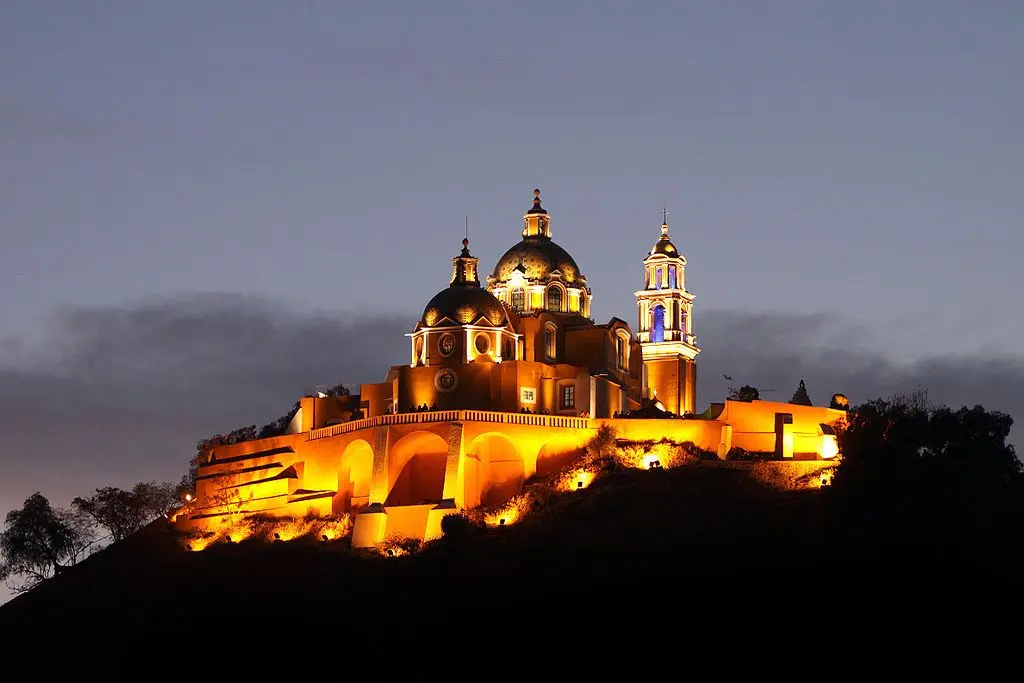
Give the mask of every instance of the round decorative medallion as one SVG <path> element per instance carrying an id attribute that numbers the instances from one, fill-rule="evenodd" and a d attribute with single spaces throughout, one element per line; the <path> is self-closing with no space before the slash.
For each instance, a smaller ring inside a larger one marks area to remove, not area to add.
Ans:
<path id="1" fill-rule="evenodd" d="M 455 345 L 455 340 L 453 335 L 449 333 L 445 333 L 440 338 L 438 342 L 438 347 L 441 354 L 446 357 L 450 355 L 454 351 Z"/>
<path id="2" fill-rule="evenodd" d="M 457 374 L 451 369 L 445 368 L 438 371 L 434 379 L 435 388 L 439 391 L 444 392 L 450 392 L 455 389 L 458 383 L 458 379 Z"/>

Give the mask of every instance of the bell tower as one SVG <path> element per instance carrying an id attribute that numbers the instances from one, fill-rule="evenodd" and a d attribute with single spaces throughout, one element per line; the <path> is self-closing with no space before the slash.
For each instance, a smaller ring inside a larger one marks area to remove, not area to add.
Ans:
<path id="1" fill-rule="evenodd" d="M 658 402 L 666 410 L 679 415 L 694 412 L 696 382 L 695 357 L 701 350 L 695 345 L 696 337 L 693 333 L 692 309 L 694 296 L 685 289 L 685 272 L 686 260 L 671 241 L 667 221 L 667 210 L 663 210 L 663 220 L 660 237 L 644 260 L 644 289 L 635 292 L 638 311 L 638 339 L 642 350 L 644 395 Z"/>

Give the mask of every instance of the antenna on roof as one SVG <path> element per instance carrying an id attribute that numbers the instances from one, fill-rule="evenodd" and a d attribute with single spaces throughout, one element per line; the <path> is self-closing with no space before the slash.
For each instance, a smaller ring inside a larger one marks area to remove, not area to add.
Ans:
<path id="1" fill-rule="evenodd" d="M 465 237 L 468 241 L 468 215 L 466 215 L 465 218 Z"/>

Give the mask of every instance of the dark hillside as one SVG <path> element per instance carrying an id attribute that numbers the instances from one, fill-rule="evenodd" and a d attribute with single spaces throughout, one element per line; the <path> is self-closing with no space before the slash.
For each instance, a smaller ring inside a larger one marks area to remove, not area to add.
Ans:
<path id="1" fill-rule="evenodd" d="M 420 614 L 434 619 L 454 617 L 453 606 L 470 608 L 477 619 L 499 618 L 504 610 L 542 610 L 554 605 L 583 607 L 595 600 L 606 606 L 661 607 L 684 600 L 692 609 L 713 596 L 762 594 L 794 596 L 827 588 L 833 593 L 836 580 L 853 587 L 870 585 L 896 566 L 900 574 L 963 575 L 963 571 L 1001 572 L 1010 551 L 841 537 L 824 522 L 820 492 L 780 492 L 758 484 L 741 471 L 697 466 L 660 471 L 628 471 L 607 475 L 585 490 L 561 496 L 514 527 L 472 531 L 459 539 L 442 539 L 414 555 L 392 558 L 353 552 L 342 542 L 323 544 L 312 542 L 219 544 L 200 552 L 186 552 L 167 523 L 155 523 L 0 608 L 0 630 L 12 640 L 45 632 L 50 643 L 99 629 L 109 636 L 143 631 L 188 639 L 197 630 L 209 633 L 302 621 L 312 615 L 358 625 L 368 639 L 373 627 L 393 627 L 399 615 Z"/>

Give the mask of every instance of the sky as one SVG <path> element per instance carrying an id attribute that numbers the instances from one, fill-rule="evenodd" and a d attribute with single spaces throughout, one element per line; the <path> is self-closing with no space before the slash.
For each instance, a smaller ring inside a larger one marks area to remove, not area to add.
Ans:
<path id="1" fill-rule="evenodd" d="M 61 506 L 99 486 L 179 478 L 198 438 L 278 417 L 310 386 L 382 380 L 388 366 L 406 361 L 408 333 L 432 294 L 445 287 L 468 220 L 471 249 L 486 272 L 517 241 L 534 186 L 542 189 L 555 240 L 574 256 L 594 292 L 593 317 L 635 320 L 634 294 L 666 205 L 673 241 L 688 258 L 687 285 L 695 297 L 699 404 L 724 397 L 724 372 L 786 401 L 803 377 L 816 404 L 840 390 L 857 402 L 921 386 L 942 402 L 1008 411 L 1024 408 L 1024 317 L 1020 316 L 1024 121 L 1024 5 L 1015 0 L 707 1 L 685 2 L 341 2 L 5 0 L 0 11 L 0 513 L 39 490 Z"/>

